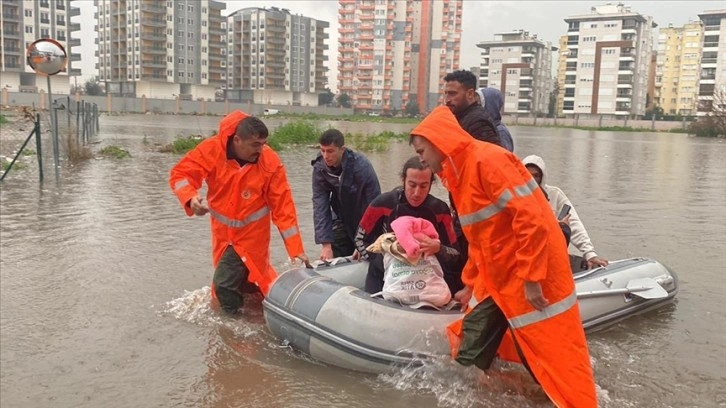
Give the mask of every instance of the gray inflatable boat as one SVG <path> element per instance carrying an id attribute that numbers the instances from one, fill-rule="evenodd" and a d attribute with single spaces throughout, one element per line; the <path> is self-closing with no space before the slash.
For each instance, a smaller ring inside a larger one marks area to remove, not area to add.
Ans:
<path id="1" fill-rule="evenodd" d="M 445 327 L 464 316 L 459 310 L 445 311 L 414 309 L 378 298 L 373 298 L 362 290 L 368 266 L 367 262 L 359 262 L 340 257 L 334 265 L 319 266 L 314 269 L 297 268 L 285 272 L 277 278 L 263 302 L 264 314 L 268 327 L 275 336 L 297 350 L 325 363 L 357 371 L 376 373 L 390 371 L 391 366 L 418 365 L 426 358 L 450 354 Z M 607 326 L 633 315 L 648 311 L 672 302 L 678 290 L 678 277 L 664 265 L 652 259 L 632 258 L 612 262 L 607 267 L 575 272 L 574 276 L 583 325 L 587 332 Z"/>

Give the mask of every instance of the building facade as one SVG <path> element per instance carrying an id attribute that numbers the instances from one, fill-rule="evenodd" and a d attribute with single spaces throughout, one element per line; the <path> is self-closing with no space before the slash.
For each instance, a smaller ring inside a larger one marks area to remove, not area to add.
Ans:
<path id="1" fill-rule="evenodd" d="M 227 99 L 234 101 L 245 101 L 258 104 L 268 104 L 304 106 L 317 106 L 319 93 L 327 88 L 327 44 L 329 23 L 298 15 L 291 14 L 289 10 L 272 7 L 268 9 L 253 7 L 239 10 L 229 16 L 227 23 L 228 41 L 227 56 L 226 91 Z"/>
<path id="2" fill-rule="evenodd" d="M 73 65 L 81 60 L 80 53 L 73 53 L 81 44 L 80 38 L 72 38 L 71 34 L 80 30 L 80 23 L 71 21 L 72 17 L 81 15 L 78 7 L 71 7 L 71 0 L 0 0 L 0 85 L 11 91 L 32 92 L 47 91 L 47 80 L 37 75 L 26 62 L 26 49 L 35 40 L 43 38 L 51 38 L 63 45 L 68 56 L 68 63 L 64 72 L 51 76 L 51 86 L 53 93 L 61 94 L 70 92 L 70 77 L 80 76 L 80 68 L 73 68 Z"/>
<path id="3" fill-rule="evenodd" d="M 558 47 L 552 47 L 551 43 L 539 40 L 536 35 L 531 36 L 524 29 L 512 32 L 498 33 L 493 41 L 478 43 L 477 47 L 482 48 L 479 85 L 498 89 L 502 92 L 504 99 L 504 112 L 511 114 L 546 114 L 548 110 L 550 95 L 552 91 L 552 51 L 556 51 Z"/>
<path id="4" fill-rule="evenodd" d="M 718 93 L 715 98 L 722 104 L 726 104 L 726 9 L 706 11 L 698 16 L 703 24 L 703 45 L 701 59 L 701 66 L 698 99 L 697 115 L 705 115 L 712 111 L 712 105 L 714 101 L 714 94 Z M 720 108 L 726 111 L 726 105 Z"/>
<path id="5" fill-rule="evenodd" d="M 557 74 L 556 115 L 558 116 L 563 115 L 566 71 L 567 58 L 569 54 L 567 47 L 568 35 L 564 35 L 559 38 L 558 46 L 559 45 L 558 49 Z"/>
<path id="6" fill-rule="evenodd" d="M 660 29 L 658 40 L 655 85 L 655 104 L 663 109 L 664 114 L 671 115 L 695 115 L 697 110 L 700 68 L 703 33 L 703 26 L 700 22 L 691 22 L 680 27 L 669 26 Z"/>
<path id="7" fill-rule="evenodd" d="M 215 91 L 226 84 L 226 32 L 221 28 L 226 19 L 220 13 L 226 8 L 224 3 L 211 0 L 94 0 L 96 8 L 97 56 L 98 60 L 96 64 L 99 80 L 105 83 L 107 93 L 115 95 L 156 98 L 204 99 L 214 100 Z"/>
<path id="8" fill-rule="evenodd" d="M 653 46 L 652 31 L 656 26 L 651 17 L 631 11 L 631 7 L 621 4 L 609 4 L 593 7 L 590 14 L 573 16 L 565 19 L 568 24 L 568 35 L 567 48 L 569 52 L 566 62 L 565 91 L 563 110 L 565 114 L 605 115 L 613 117 L 637 117 L 645 114 L 650 61 Z"/>
<path id="9" fill-rule="evenodd" d="M 459 68 L 463 0 L 422 1 L 406 0 L 339 0 L 338 91 L 350 96 L 353 107 L 360 111 L 393 112 L 404 110 L 409 102 L 415 102 L 421 112 L 427 112 L 443 102 L 443 77 L 449 72 Z"/>

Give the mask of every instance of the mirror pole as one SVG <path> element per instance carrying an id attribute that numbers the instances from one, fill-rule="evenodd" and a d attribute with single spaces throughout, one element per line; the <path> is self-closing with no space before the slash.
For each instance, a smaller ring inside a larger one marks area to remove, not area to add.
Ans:
<path id="1" fill-rule="evenodd" d="M 50 128 L 53 145 L 53 154 L 56 173 L 56 177 L 58 176 L 59 162 L 59 145 L 57 135 L 57 130 L 54 126 L 56 122 L 56 111 L 53 103 L 51 87 L 51 76 L 46 74 L 47 80 L 48 93 L 49 107 L 49 111 L 51 124 Z"/>

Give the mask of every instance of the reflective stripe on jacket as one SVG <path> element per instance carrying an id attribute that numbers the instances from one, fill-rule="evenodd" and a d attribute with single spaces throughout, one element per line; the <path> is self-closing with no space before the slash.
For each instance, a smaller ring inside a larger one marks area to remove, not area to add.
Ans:
<path id="1" fill-rule="evenodd" d="M 269 249 L 270 243 L 270 220 L 276 225 L 282 237 L 289 256 L 294 257 L 304 252 L 296 215 L 296 210 L 284 167 L 278 155 L 269 146 L 264 146 L 257 162 L 241 165 L 234 159 L 228 159 L 226 149 L 229 138 L 233 136 L 240 121 L 249 116 L 240 111 L 234 111 L 221 120 L 217 135 L 206 139 L 186 155 L 172 168 L 169 183 L 188 216 L 194 215 L 187 203 L 198 194 L 203 182 L 208 185 L 207 198 L 211 223 L 213 260 L 215 268 L 228 245 L 232 245 L 250 271 L 249 280 L 259 286 L 263 294 L 267 293 L 270 285 L 277 275 L 270 263 Z"/>
<path id="2" fill-rule="evenodd" d="M 589 354 L 576 301 L 575 287 L 564 238 L 541 190 L 517 157 L 498 146 L 473 140 L 458 124 L 448 108 L 439 106 L 410 133 L 425 138 L 445 156 L 439 175 L 444 185 L 451 193 L 457 208 L 464 233 L 469 242 L 469 260 L 462 277 L 465 284 L 473 288 L 473 296 L 481 301 L 489 294 L 504 313 L 534 374 L 551 400 L 559 407 L 595 407 L 597 402 Z M 549 306 L 542 311 L 535 310 L 525 298 L 524 281 L 539 282 Z"/>

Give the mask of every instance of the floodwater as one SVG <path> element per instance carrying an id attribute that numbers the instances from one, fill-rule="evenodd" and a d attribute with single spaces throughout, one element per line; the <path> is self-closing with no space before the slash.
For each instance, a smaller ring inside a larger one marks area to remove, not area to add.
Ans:
<path id="1" fill-rule="evenodd" d="M 40 187 L 32 168 L 10 174 L 0 188 L 0 405 L 4 407 L 413 407 L 548 407 L 533 381 L 520 368 L 501 365 L 488 376 L 443 359 L 419 368 L 403 368 L 378 376 L 351 372 L 317 363 L 286 348 L 267 331 L 259 302 L 249 302 L 242 319 L 223 318 L 208 307 L 209 285 L 212 275 L 208 219 L 185 217 L 167 184 L 168 170 L 180 157 L 155 151 L 155 145 L 167 143 L 180 133 L 211 133 L 219 117 L 137 116 L 101 117 L 100 145 L 121 145 L 133 154 L 128 160 L 98 159 L 62 168 L 59 183 L 47 165 L 45 183 Z M 512 128 L 519 157 L 535 153 L 545 158 L 550 183 L 562 187 L 574 202 L 600 254 L 611 259 L 639 256 L 656 258 L 680 274 L 681 290 L 675 304 L 588 335 L 601 407 L 726 407 L 726 312 L 722 304 L 726 294 L 724 258 L 726 215 L 726 143 L 722 140 L 697 139 L 678 134 L 616 133 L 522 127 Z M 306 147 L 281 152 L 288 171 L 309 256 L 320 253 L 313 241 L 309 162 L 316 152 Z M 412 151 L 406 143 L 397 143 L 386 152 L 369 154 L 386 190 L 397 185 L 399 168 Z M 407 130 L 412 126 L 342 122 L 350 130 Z M 285 270 L 286 256 L 277 233 L 273 234 L 273 259 L 279 270 Z M 435 195 L 446 197 L 439 185 Z"/>

